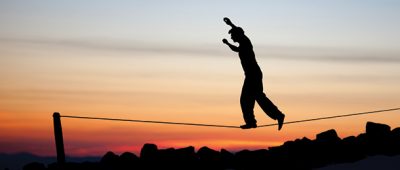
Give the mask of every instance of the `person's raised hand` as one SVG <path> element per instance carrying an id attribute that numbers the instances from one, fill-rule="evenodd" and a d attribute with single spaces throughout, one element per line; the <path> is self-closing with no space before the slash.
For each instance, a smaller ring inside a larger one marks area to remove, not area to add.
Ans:
<path id="1" fill-rule="evenodd" d="M 228 25 L 232 25 L 232 23 L 229 18 L 225 17 L 223 18 L 225 19 L 223 19 L 226 24 Z"/>
<path id="2" fill-rule="evenodd" d="M 225 38 L 221 41 L 225 44 L 228 44 L 227 38 L 226 40 Z"/>

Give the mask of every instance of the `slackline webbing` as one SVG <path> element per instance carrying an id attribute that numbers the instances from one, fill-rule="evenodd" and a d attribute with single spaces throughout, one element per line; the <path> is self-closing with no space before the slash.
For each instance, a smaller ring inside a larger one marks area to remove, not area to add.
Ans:
<path id="1" fill-rule="evenodd" d="M 103 120 L 114 121 L 136 122 L 141 123 L 148 123 L 167 124 L 178 125 L 199 126 L 215 127 L 226 128 L 240 128 L 239 126 L 227 125 L 206 124 L 198 123 L 173 122 L 167 121 L 142 120 L 129 119 L 115 118 L 95 117 L 78 116 L 62 115 L 60 117 L 70 118 L 83 119 Z M 338 115 L 323 117 L 300 120 L 299 120 L 284 122 L 284 124 L 290 124 L 306 122 L 322 120 L 327 119 L 332 119 L 337 118 L 354 116 L 361 115 L 386 112 L 400 110 L 400 108 L 390 108 L 392 109 L 387 109 L 371 111 L 355 113 L 346 114 Z M 279 125 L 276 123 L 272 124 L 268 124 L 256 126 L 259 127 L 266 127 Z"/>

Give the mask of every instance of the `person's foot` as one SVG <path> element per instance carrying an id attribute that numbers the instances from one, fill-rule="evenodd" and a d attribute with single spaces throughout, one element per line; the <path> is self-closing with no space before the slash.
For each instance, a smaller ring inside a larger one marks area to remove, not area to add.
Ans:
<path id="1" fill-rule="evenodd" d="M 240 128 L 245 129 L 256 128 L 257 126 L 257 124 L 244 124 L 246 125 L 241 125 Z"/>
<path id="2" fill-rule="evenodd" d="M 285 115 L 282 113 L 278 116 L 277 121 L 278 119 L 278 130 L 281 130 L 282 127 L 284 122 Z"/>

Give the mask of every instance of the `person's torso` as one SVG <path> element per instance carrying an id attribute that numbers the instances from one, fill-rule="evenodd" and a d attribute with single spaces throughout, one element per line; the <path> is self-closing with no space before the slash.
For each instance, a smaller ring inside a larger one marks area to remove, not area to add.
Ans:
<path id="1" fill-rule="evenodd" d="M 260 68 L 257 63 L 251 42 L 248 40 L 249 41 L 242 42 L 240 43 L 239 48 L 239 52 L 238 52 L 241 63 L 246 76 L 247 77 L 262 77 L 262 73 Z"/>

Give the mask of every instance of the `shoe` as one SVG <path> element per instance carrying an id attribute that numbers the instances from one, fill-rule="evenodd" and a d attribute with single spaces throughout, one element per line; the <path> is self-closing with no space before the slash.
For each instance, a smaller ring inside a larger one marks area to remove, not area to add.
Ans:
<path id="1" fill-rule="evenodd" d="M 240 128 L 245 129 L 256 128 L 257 126 L 257 124 L 244 124 L 246 125 L 241 125 Z"/>
<path id="2" fill-rule="evenodd" d="M 278 116 L 277 120 L 278 118 L 278 130 L 282 130 L 280 129 L 282 128 L 284 121 L 285 116 L 282 112 L 280 116 Z"/>

